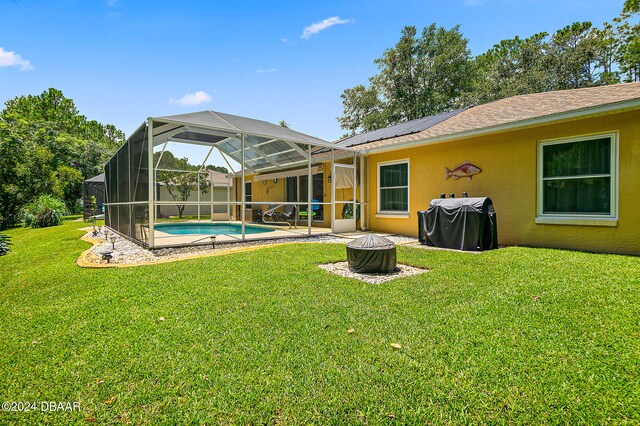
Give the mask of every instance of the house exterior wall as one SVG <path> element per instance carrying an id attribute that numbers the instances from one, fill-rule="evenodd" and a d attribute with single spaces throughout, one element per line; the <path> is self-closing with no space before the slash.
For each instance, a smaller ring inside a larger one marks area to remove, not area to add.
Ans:
<path id="1" fill-rule="evenodd" d="M 253 180 L 255 175 L 247 173 L 245 176 L 245 183 L 251 183 L 252 194 L 251 198 L 251 202 L 247 202 L 247 220 L 250 221 L 252 217 L 252 210 L 258 210 L 265 211 L 270 204 L 276 204 L 285 201 L 285 179 L 279 179 L 275 182 L 269 178 L 266 182 Z M 237 192 L 238 201 L 241 201 L 242 195 L 241 182 L 241 178 L 235 177 L 233 183 L 232 193 Z M 240 216 L 241 206 L 236 206 L 234 219 L 241 220 Z"/>
<path id="2" fill-rule="evenodd" d="M 566 122 L 456 141 L 395 150 L 368 155 L 368 174 L 369 226 L 371 230 L 417 236 L 417 211 L 427 209 L 431 199 L 438 198 L 441 193 L 454 193 L 460 198 L 462 192 L 468 192 L 469 196 L 488 196 L 493 200 L 497 215 L 499 244 L 572 249 L 600 252 L 640 254 L 640 111 L 632 111 Z M 538 141 L 607 132 L 618 132 L 618 218 L 616 226 L 601 226 L 536 224 L 537 194 L 537 149 Z M 409 158 L 409 215 L 405 218 L 388 218 L 377 216 L 378 178 L 378 163 Z M 470 181 L 466 178 L 445 180 L 444 167 L 451 169 L 466 160 L 476 165 L 483 170 Z"/>
<path id="3" fill-rule="evenodd" d="M 212 192 L 201 192 L 200 197 L 201 202 L 211 201 L 213 196 L 213 201 L 218 202 L 227 202 L 227 187 L 214 187 Z M 214 220 L 228 220 L 227 209 L 227 205 L 214 205 Z M 177 206 L 171 205 L 163 205 L 158 208 L 163 215 L 178 216 L 178 210 Z M 159 189 L 158 200 L 163 201 L 175 202 L 173 198 L 165 187 L 161 186 Z M 183 215 L 188 216 L 198 215 L 198 209 L 197 205 L 185 205 Z M 211 206 L 205 205 L 200 205 L 200 215 L 210 215 Z M 198 197 L 197 191 L 193 191 L 188 198 L 188 202 L 198 202 Z M 231 187 L 230 194 L 230 200 L 234 202 L 234 191 Z M 231 206 L 231 212 L 233 212 L 233 206 Z"/>
<path id="4" fill-rule="evenodd" d="M 247 175 L 247 182 L 251 182 L 252 186 L 252 204 L 254 204 L 253 208 L 257 208 L 263 210 L 267 208 L 269 204 L 275 204 L 285 201 L 285 185 L 286 179 L 279 179 L 275 184 L 271 178 L 265 181 L 253 181 L 254 175 Z M 239 178 L 237 182 L 241 182 Z"/>

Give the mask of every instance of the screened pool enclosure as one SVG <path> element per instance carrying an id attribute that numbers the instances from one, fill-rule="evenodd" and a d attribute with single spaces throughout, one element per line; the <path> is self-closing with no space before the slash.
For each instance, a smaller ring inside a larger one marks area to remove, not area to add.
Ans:
<path id="1" fill-rule="evenodd" d="M 105 166 L 106 198 L 106 225 L 126 237 L 150 248 L 274 238 L 295 237 L 355 231 L 362 210 L 358 204 L 364 199 L 364 188 L 358 175 L 365 160 L 349 148 L 337 147 L 329 142 L 267 122 L 213 111 L 204 111 L 195 113 L 147 119 L 133 134 Z"/>

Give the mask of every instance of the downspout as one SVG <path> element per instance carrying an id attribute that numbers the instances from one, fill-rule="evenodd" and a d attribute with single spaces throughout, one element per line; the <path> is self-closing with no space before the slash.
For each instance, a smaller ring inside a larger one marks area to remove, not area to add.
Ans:
<path id="1" fill-rule="evenodd" d="M 360 209 L 361 207 L 360 216 L 360 227 L 363 232 L 366 229 L 364 215 L 365 217 L 365 200 L 364 195 L 365 197 L 364 182 L 363 176 L 364 170 L 364 158 L 361 152 L 360 155 L 360 171 L 359 175 L 360 187 Z"/>
<path id="2" fill-rule="evenodd" d="M 353 175 L 354 182 L 353 180 L 352 197 L 353 197 L 352 204 L 352 211 L 354 223 L 354 230 L 357 230 L 357 200 L 357 153 L 354 151 L 352 160 L 353 170 Z"/>

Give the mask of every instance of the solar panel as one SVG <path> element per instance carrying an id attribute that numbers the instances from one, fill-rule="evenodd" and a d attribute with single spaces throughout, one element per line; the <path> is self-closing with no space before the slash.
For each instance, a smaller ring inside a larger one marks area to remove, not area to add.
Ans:
<path id="1" fill-rule="evenodd" d="M 454 116 L 468 108 L 463 108 L 434 115 L 391 126 L 373 131 L 355 135 L 337 142 L 335 145 L 341 147 L 351 147 L 385 139 L 421 132 L 442 122 Z"/>

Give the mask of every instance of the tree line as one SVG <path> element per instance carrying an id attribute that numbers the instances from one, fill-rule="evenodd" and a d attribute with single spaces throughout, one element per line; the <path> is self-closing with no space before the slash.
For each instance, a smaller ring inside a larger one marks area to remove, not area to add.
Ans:
<path id="1" fill-rule="evenodd" d="M 503 40 L 484 53 L 473 58 L 459 26 L 447 29 L 432 24 L 422 29 L 420 35 L 414 25 L 403 28 L 400 39 L 394 47 L 385 50 L 382 56 L 374 61 L 380 72 L 369 78 L 369 85 L 362 84 L 347 89 L 342 93 L 343 115 L 338 118 L 341 128 L 348 131 L 343 138 L 364 131 L 369 131 L 459 108 L 488 102 L 515 95 L 640 81 L 640 0 L 626 0 L 620 16 L 598 28 L 590 22 L 576 22 L 551 34 L 543 32 L 528 37 Z"/>
<path id="2" fill-rule="evenodd" d="M 81 115 L 72 100 L 65 97 L 61 91 L 51 88 L 39 95 L 20 96 L 6 102 L 5 107 L 0 113 L 0 230 L 14 225 L 21 220 L 21 209 L 41 196 L 53 196 L 63 201 L 68 211 L 75 212 L 80 210 L 79 201 L 82 195 L 82 181 L 103 172 L 103 166 L 125 140 L 125 134 L 114 126 L 109 124 L 105 125 Z"/>

